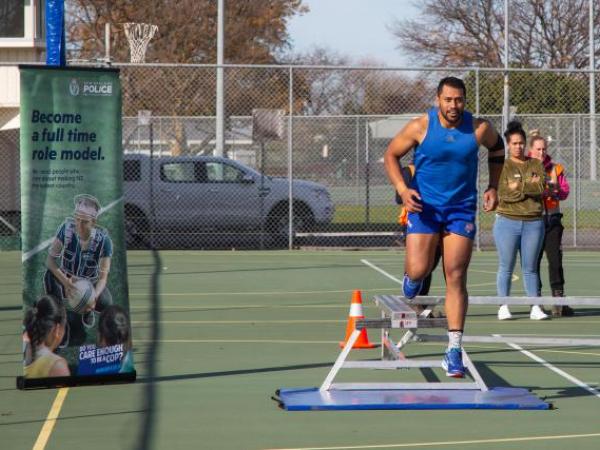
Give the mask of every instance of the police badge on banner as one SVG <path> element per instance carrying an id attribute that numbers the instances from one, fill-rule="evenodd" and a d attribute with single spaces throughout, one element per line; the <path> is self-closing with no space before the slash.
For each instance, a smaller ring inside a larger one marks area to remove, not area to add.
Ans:
<path id="1" fill-rule="evenodd" d="M 20 387 L 46 386 L 136 379 L 133 361 L 128 296 L 122 182 L 121 115 L 121 94 L 118 69 L 81 69 L 21 66 L 21 156 L 23 300 L 24 304 L 23 339 L 24 376 L 19 378 Z"/>

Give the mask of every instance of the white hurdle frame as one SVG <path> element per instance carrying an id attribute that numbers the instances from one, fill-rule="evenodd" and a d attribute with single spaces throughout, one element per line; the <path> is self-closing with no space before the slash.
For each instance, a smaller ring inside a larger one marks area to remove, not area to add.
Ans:
<path id="1" fill-rule="evenodd" d="M 447 342 L 447 336 L 417 333 L 419 328 L 446 328 L 446 319 L 429 319 L 432 308 L 427 308 L 419 315 L 410 305 L 442 305 L 445 297 L 427 296 L 419 297 L 409 300 L 401 296 L 380 295 L 374 297 L 375 304 L 381 309 L 381 320 L 366 320 L 357 322 L 357 327 L 350 336 L 320 388 L 320 393 L 335 389 L 342 390 L 472 390 L 488 391 L 489 389 L 465 350 L 463 348 L 463 363 L 473 380 L 472 382 L 430 382 L 356 383 L 333 383 L 341 368 L 374 369 L 441 368 L 441 360 L 407 360 L 400 350 L 410 342 L 418 341 Z M 481 297 L 475 296 L 469 298 L 469 303 L 479 305 L 500 305 L 504 304 L 524 306 L 536 304 L 545 305 L 600 306 L 600 298 L 590 297 Z M 600 339 L 544 338 L 527 337 L 479 336 L 465 335 L 462 341 L 468 343 L 495 343 L 552 346 L 600 346 Z M 360 333 L 362 328 L 381 328 L 381 361 L 346 361 Z M 389 336 L 390 329 L 403 329 L 407 330 L 397 344 Z"/>

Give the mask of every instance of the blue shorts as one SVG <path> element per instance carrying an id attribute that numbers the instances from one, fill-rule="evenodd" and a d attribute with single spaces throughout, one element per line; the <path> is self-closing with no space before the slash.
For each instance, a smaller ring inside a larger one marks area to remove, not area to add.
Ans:
<path id="1" fill-rule="evenodd" d="M 448 206 L 436 207 L 425 205 L 422 212 L 414 213 L 409 211 L 408 218 L 407 234 L 435 234 L 447 232 L 466 237 L 473 240 L 476 233 L 475 217 L 476 211 L 472 208 L 467 208 L 459 206 Z"/>

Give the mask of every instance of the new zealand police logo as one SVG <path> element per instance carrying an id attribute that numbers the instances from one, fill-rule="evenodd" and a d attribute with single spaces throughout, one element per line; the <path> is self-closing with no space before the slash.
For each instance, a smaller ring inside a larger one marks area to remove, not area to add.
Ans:
<path id="1" fill-rule="evenodd" d="M 73 77 L 70 81 L 69 86 L 69 91 L 72 96 L 76 96 L 79 95 L 80 89 L 78 80 L 74 78 Z"/>

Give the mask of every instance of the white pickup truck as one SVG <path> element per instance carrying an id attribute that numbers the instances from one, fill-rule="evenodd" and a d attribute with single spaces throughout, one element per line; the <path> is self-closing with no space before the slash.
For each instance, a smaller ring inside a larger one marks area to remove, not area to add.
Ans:
<path id="1" fill-rule="evenodd" d="M 251 168 L 227 158 L 206 156 L 165 157 L 151 158 L 147 155 L 125 153 L 124 158 L 124 185 L 126 224 L 129 244 L 135 244 L 152 227 L 155 232 L 182 230 L 201 232 L 209 230 L 263 230 L 276 239 L 287 240 L 289 229 L 289 179 L 265 176 Z M 308 231 L 317 224 L 331 223 L 334 209 L 328 190 L 325 186 L 311 181 L 296 180 L 292 182 L 294 231 Z"/>

